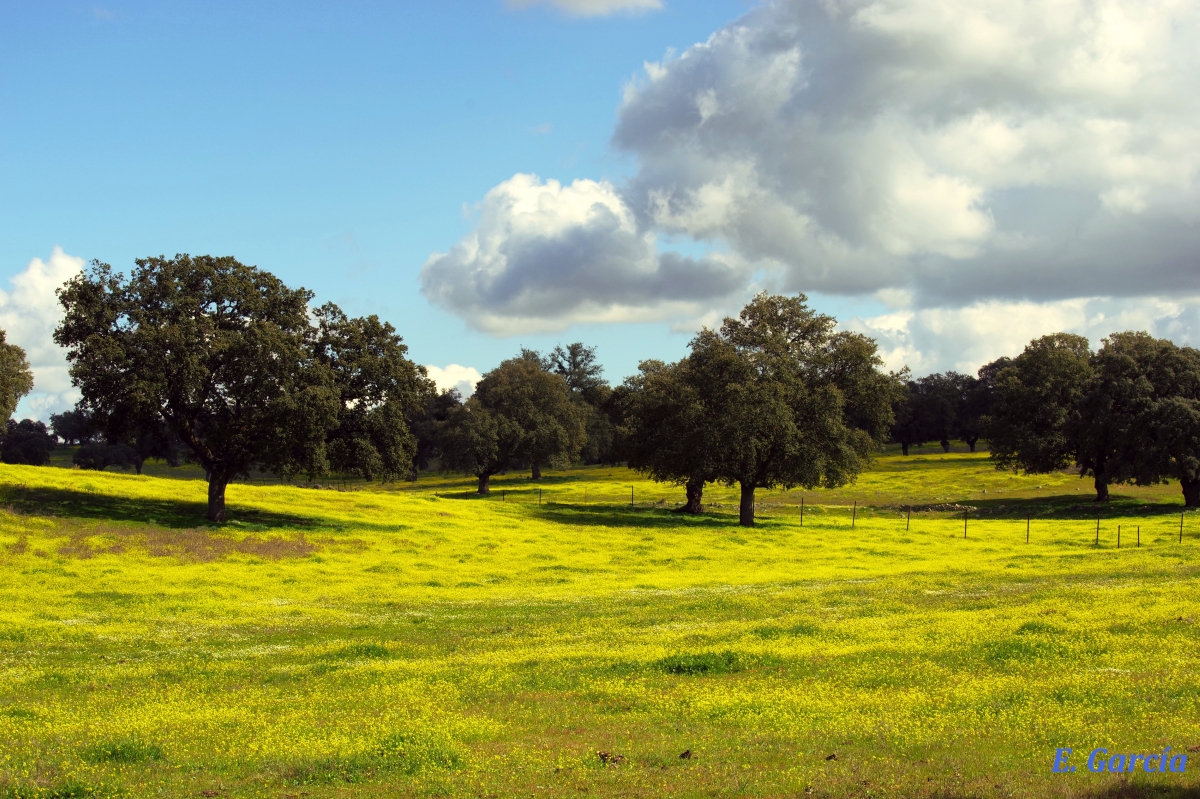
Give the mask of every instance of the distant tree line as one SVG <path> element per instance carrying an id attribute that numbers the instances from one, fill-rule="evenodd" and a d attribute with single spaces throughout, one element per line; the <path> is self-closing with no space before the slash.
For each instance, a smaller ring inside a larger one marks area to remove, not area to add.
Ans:
<path id="1" fill-rule="evenodd" d="M 806 298 L 759 294 L 738 315 L 696 335 L 678 362 L 646 361 L 618 386 L 605 381 L 593 347 L 577 342 L 544 354 L 526 348 L 484 375 L 466 400 L 455 390 L 438 392 L 393 327 L 374 316 L 350 318 L 332 303 L 311 308 L 312 292 L 287 287 L 273 275 L 228 257 L 178 255 L 137 260 L 127 276 L 97 261 L 58 290 L 65 316 L 55 332 L 82 398 L 75 409 L 51 416 L 51 429 L 31 420 L 9 421 L 0 438 L 0 456 L 7 462 L 45 464 L 58 438 L 76 446 L 75 463 L 82 468 L 129 468 L 139 472 L 147 459 L 200 464 L 209 483 L 209 519 L 225 520 L 225 486 L 255 469 L 291 478 L 338 474 L 373 480 L 413 479 L 421 469 L 440 468 L 472 474 L 482 495 L 496 474 L 527 469 L 531 480 L 575 462 L 622 464 L 683 489 L 681 512 L 699 513 L 707 484 L 739 486 L 741 524 L 754 524 L 755 493 L 759 488 L 834 487 L 853 481 L 889 437 L 907 454 L 915 444 L 987 441 L 997 467 L 1034 473 L 1073 467 L 1095 479 L 1098 499 L 1107 499 L 1109 484 L 1180 480 L 1188 506 L 1200 504 L 1200 362 L 1197 351 L 1139 333 L 1114 334 L 1093 354 L 1085 339 L 1061 333 L 1035 340 L 1020 355 L 986 364 L 975 377 L 951 372 L 918 378 L 884 371 L 873 339 L 836 329 L 836 320 L 809 309 Z M 24 353 L 0 339 L 0 399 L 11 412 L 33 384 Z"/>
<path id="2" fill-rule="evenodd" d="M 1187 508 L 1200 506 L 1200 350 L 1155 338 L 1144 332 L 1127 332 L 1110 335 L 1094 353 L 1086 338 L 1061 332 L 1033 340 L 1016 358 L 1001 358 L 982 367 L 975 378 L 950 372 L 908 381 L 897 409 L 891 438 L 908 454 L 909 447 L 936 440 L 947 450 L 952 437 L 966 441 L 974 452 L 976 440 L 986 438 L 996 467 L 1036 474 L 1072 468 L 1093 479 L 1097 502 L 1108 501 L 1111 484 L 1149 485 L 1178 479 Z"/>

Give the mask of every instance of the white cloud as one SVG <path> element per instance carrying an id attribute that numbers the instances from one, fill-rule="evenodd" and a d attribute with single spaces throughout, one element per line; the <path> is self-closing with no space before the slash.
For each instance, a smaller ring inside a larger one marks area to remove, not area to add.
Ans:
<path id="1" fill-rule="evenodd" d="M 583 179 L 565 186 L 554 180 L 542 181 L 536 176 L 519 174 L 489 191 L 480 206 L 477 228 L 447 252 L 432 255 L 421 270 L 422 291 L 428 299 L 461 315 L 472 327 L 500 335 L 561 330 L 576 321 L 640 321 L 687 313 L 739 290 L 744 285 L 746 270 L 738 261 L 714 256 L 698 260 L 657 251 L 655 234 L 639 229 L 634 215 L 611 184 Z"/>
<path id="2" fill-rule="evenodd" d="M 518 175 L 487 194 L 475 230 L 447 253 L 431 256 L 421 275 L 426 296 L 483 330 L 499 334 L 558 330 L 574 322 L 667 319 L 681 330 L 726 309 L 758 281 L 775 290 L 876 298 L 896 310 L 871 324 L 898 332 L 888 345 L 923 371 L 990 360 L 989 340 L 1020 349 L 1031 337 L 1057 329 L 1091 330 L 1087 318 L 1140 320 L 1149 329 L 1192 324 L 1195 305 L 1175 300 L 1200 293 L 1200 0 L 962 0 L 769 0 L 700 43 L 650 64 L 625 88 L 612 143 L 634 159 L 635 173 L 622 185 L 580 180 L 565 185 Z M 662 241 L 683 241 L 691 254 L 707 249 L 720 255 L 684 259 L 662 251 Z"/>
<path id="3" fill-rule="evenodd" d="M 477 369 L 457 364 L 450 364 L 445 367 L 430 365 L 425 366 L 429 376 L 439 391 L 457 389 L 464 399 L 472 395 L 476 384 L 481 378 L 481 374 Z"/>
<path id="4" fill-rule="evenodd" d="M 1052 299 L 1095 294 L 1129 295 L 1200 288 L 1194 255 L 1200 248 L 1200 94 L 1200 62 L 1194 44 L 1200 34 L 1200 4 L 1192 0 L 1061 0 L 1053 4 L 984 0 L 947 4 L 941 0 L 780 0 L 768 3 L 681 54 L 652 65 L 626 91 L 613 141 L 637 157 L 641 168 L 623 196 L 645 226 L 729 245 L 744 258 L 781 270 L 787 288 L 850 294 L 909 288 L 925 304 L 964 303 L 987 297 Z"/>
<path id="5" fill-rule="evenodd" d="M 53 342 L 53 331 L 61 319 L 61 311 L 55 291 L 84 267 L 84 259 L 65 254 L 60 247 L 55 247 L 47 260 L 33 258 L 23 271 L 10 279 L 13 288 L 7 292 L 0 290 L 0 327 L 6 331 L 8 342 L 23 347 L 34 373 L 34 390 L 18 407 L 16 416 L 47 420 L 49 414 L 70 408 L 78 398 L 78 392 L 71 386 L 64 350 Z"/>
<path id="6" fill-rule="evenodd" d="M 536 5 L 546 5 L 554 7 L 569 15 L 583 17 L 606 16 L 623 12 L 639 13 L 662 9 L 662 0 L 508 0 L 508 6 L 515 8 L 524 8 Z"/>
<path id="7" fill-rule="evenodd" d="M 874 317 L 849 319 L 843 326 L 875 338 L 888 368 L 898 369 L 907 364 L 916 376 L 952 369 L 972 375 L 980 366 L 1002 356 L 1015 356 L 1032 339 L 1055 332 L 1067 332 L 1087 336 L 1097 348 L 1105 336 L 1127 330 L 1145 330 L 1154 335 L 1194 346 L 1200 343 L 1200 296 L 1167 300 L 1152 298 L 1118 299 L 1107 297 L 1078 298 L 1040 303 L 1025 301 L 990 301 L 954 308 L 901 309 Z"/>

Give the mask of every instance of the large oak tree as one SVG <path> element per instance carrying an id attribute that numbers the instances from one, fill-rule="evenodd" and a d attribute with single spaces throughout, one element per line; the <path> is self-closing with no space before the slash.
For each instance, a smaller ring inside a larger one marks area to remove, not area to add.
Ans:
<path id="1" fill-rule="evenodd" d="M 882 373 L 874 341 L 857 334 L 834 331 L 834 318 L 811 311 L 804 296 L 786 297 L 761 294 L 754 298 L 735 319 L 726 318 L 719 331 L 704 330 L 693 340 L 687 361 L 691 380 L 703 402 L 711 407 L 712 434 L 720 457 L 715 469 L 720 481 L 741 486 L 740 524 L 753 526 L 755 490 L 759 488 L 832 487 L 847 484 L 861 472 L 893 423 L 893 406 L 902 387 L 899 376 Z"/>
<path id="2" fill-rule="evenodd" d="M 123 425 L 145 430 L 160 419 L 183 443 L 208 474 L 208 520 L 225 521 L 225 490 L 229 481 L 256 466 L 283 474 L 323 471 L 326 467 L 326 436 L 337 420 L 339 397 L 331 370 L 314 356 L 315 330 L 308 313 L 311 291 L 290 289 L 271 274 L 228 257 L 180 255 L 140 259 L 128 277 L 97 261 L 58 291 L 65 317 L 55 332 L 55 341 L 66 348 L 73 383 L 81 390 L 83 407 L 92 412 L 101 429 Z"/>

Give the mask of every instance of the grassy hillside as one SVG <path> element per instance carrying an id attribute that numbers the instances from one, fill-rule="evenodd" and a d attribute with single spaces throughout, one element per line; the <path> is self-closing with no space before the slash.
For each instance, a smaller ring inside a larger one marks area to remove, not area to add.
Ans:
<path id="1" fill-rule="evenodd" d="M 381 490 L 323 491 L 280 485 L 233 485 L 228 496 L 235 522 L 220 529 L 203 525 L 204 484 L 194 480 L 0 466 L 0 680 L 0 795 L 19 796 L 666 796 L 1121 796 L 1197 790 L 1196 763 L 1180 775 L 1110 774 L 1049 774 L 1055 746 L 1138 753 L 1200 746 L 1198 659 L 1200 517 L 1188 517 L 1180 544 L 1177 486 L 1117 492 L 1124 498 L 1102 515 L 1099 546 L 1087 483 L 1067 474 L 1027 479 L 993 471 L 980 456 L 889 456 L 850 490 L 807 493 L 802 527 L 798 492 L 764 494 L 761 527 L 738 529 L 728 507 L 691 519 L 646 504 L 679 493 L 610 468 L 553 474 L 538 491 L 518 474 L 499 479 L 492 499 L 469 499 L 465 480 L 438 476 Z M 979 508 L 967 521 L 954 509 L 905 514 L 902 506 L 966 502 Z M 718 488 L 708 499 L 732 505 L 733 492 Z"/>

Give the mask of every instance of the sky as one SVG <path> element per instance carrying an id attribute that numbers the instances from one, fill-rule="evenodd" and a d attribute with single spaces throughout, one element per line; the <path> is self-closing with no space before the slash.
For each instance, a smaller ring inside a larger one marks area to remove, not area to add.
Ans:
<path id="1" fill-rule="evenodd" d="M 1187 345 L 1200 340 L 1200 0 L 962 0 L 444 0 L 440 2 L 48 2 L 0 3 L 0 327 L 29 354 L 36 386 L 16 414 L 43 419 L 75 402 L 62 352 L 50 338 L 60 315 L 53 290 L 94 258 L 127 270 L 138 257 L 179 253 L 233 255 L 356 315 L 376 314 L 393 324 L 440 385 L 464 387 L 524 346 L 544 350 L 577 340 L 594 346 L 610 380 L 617 383 L 646 358 L 677 359 L 700 326 L 717 324 L 759 291 L 806 293 L 814 307 L 875 338 L 889 369 L 969 371 L 1060 329 L 1100 339 L 1118 330 L 1143 329 Z"/>

